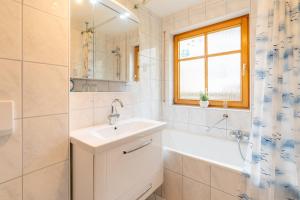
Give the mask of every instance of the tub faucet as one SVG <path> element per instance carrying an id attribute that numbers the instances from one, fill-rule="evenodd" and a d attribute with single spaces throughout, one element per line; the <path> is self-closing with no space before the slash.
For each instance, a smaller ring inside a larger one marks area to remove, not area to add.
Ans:
<path id="1" fill-rule="evenodd" d="M 120 117 L 120 115 L 117 110 L 116 103 L 120 103 L 119 104 L 121 107 L 122 109 L 124 106 L 123 102 L 119 99 L 118 100 L 117 98 L 113 100 L 111 104 L 111 112 L 108 116 L 109 124 L 111 125 L 115 125 Z"/>

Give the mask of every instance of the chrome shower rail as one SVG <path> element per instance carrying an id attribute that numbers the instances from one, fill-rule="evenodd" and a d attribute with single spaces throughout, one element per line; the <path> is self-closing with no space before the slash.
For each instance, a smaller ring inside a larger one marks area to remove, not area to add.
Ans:
<path id="1" fill-rule="evenodd" d="M 223 114 L 223 118 L 221 119 L 211 126 L 207 128 L 207 132 L 210 132 L 214 127 L 215 129 L 217 125 L 228 118 L 229 117 L 228 114 Z"/>

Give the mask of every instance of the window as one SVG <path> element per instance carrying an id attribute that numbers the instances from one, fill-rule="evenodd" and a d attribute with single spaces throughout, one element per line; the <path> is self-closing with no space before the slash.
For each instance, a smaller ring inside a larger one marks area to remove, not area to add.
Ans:
<path id="1" fill-rule="evenodd" d="M 210 106 L 215 107 L 222 107 L 226 106 L 236 108 L 249 108 L 249 52 L 248 19 L 248 15 L 233 19 L 191 31 L 180 34 L 174 36 L 174 104 L 199 105 L 200 93 L 206 93 L 210 99 Z"/>

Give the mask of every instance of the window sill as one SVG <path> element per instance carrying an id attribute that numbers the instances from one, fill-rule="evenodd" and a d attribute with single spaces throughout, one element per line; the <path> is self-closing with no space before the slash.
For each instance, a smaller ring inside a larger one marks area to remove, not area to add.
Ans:
<path id="1" fill-rule="evenodd" d="M 176 107 L 185 108 L 190 109 L 188 108 L 197 109 L 209 110 L 224 111 L 238 111 L 247 112 L 251 112 L 251 108 L 229 108 L 213 107 L 203 108 L 199 106 L 195 105 L 189 105 L 175 104 L 173 103 L 169 106 Z"/>

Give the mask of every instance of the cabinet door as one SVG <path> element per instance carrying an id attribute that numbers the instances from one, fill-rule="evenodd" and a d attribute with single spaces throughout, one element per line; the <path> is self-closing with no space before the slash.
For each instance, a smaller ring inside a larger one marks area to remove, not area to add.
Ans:
<path id="1" fill-rule="evenodd" d="M 107 156 L 107 160 L 108 168 L 107 173 L 108 195 L 110 200 L 120 199 L 125 198 L 126 194 L 131 190 L 136 190 L 138 185 L 149 184 L 144 182 L 147 180 L 151 180 L 155 174 L 159 173 L 162 168 L 162 154 L 161 139 L 161 135 L 162 134 L 159 133 L 139 139 L 138 139 L 133 142 L 123 145 L 112 150 L 108 152 Z"/>

